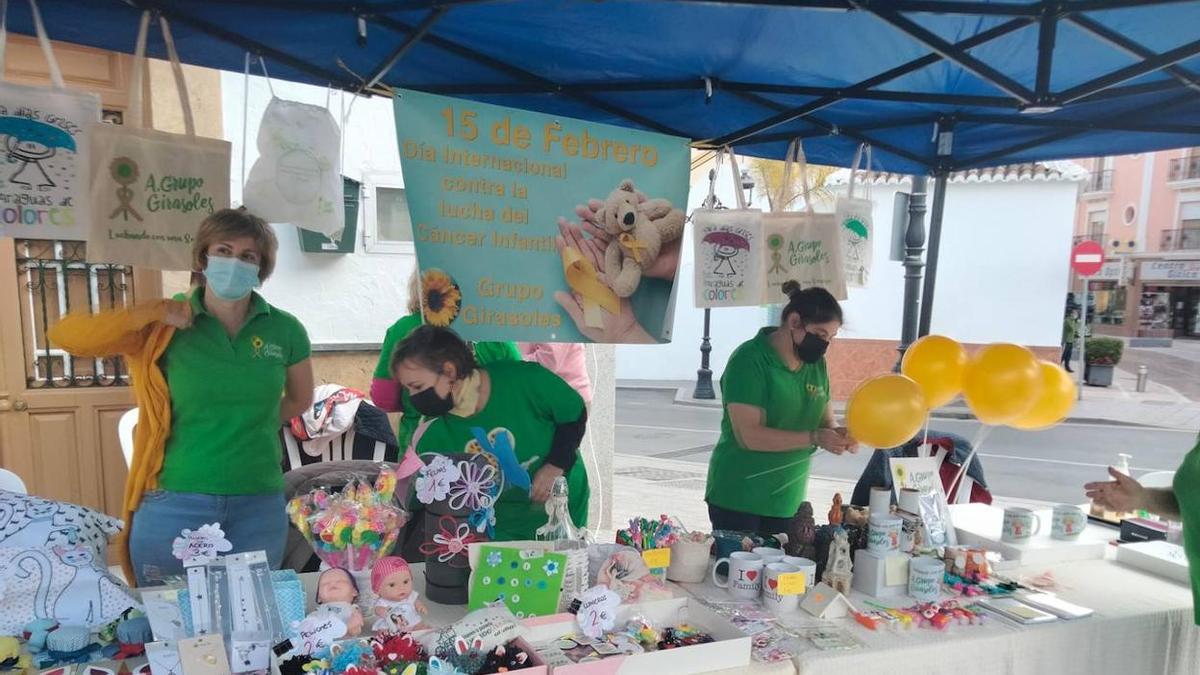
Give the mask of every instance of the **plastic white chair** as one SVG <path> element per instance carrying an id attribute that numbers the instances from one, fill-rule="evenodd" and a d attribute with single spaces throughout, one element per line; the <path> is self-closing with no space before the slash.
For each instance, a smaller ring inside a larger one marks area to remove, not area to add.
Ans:
<path id="1" fill-rule="evenodd" d="M 1157 471 L 1145 474 L 1137 479 L 1143 487 L 1160 489 L 1173 487 L 1174 471 Z"/>
<path id="2" fill-rule="evenodd" d="M 23 494 L 27 494 L 27 489 L 23 480 L 15 473 L 6 469 L 0 469 L 0 490 Z"/>
<path id="3" fill-rule="evenodd" d="M 139 415 L 139 411 L 136 407 L 123 414 L 119 420 L 117 429 L 119 440 L 126 464 L 127 468 L 131 468 L 134 451 L 134 431 L 138 421 Z"/>

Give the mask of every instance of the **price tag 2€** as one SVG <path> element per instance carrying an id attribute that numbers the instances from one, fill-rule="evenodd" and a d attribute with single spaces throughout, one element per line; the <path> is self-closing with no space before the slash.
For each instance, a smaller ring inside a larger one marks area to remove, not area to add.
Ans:
<path id="1" fill-rule="evenodd" d="M 659 548 L 642 551 L 642 557 L 648 568 L 652 570 L 664 569 L 670 566 L 671 558 L 671 548 Z"/>
<path id="2" fill-rule="evenodd" d="M 795 572 L 793 573 L 786 573 L 778 575 L 778 595 L 785 596 L 800 595 L 806 593 L 806 575 L 802 572 Z"/>

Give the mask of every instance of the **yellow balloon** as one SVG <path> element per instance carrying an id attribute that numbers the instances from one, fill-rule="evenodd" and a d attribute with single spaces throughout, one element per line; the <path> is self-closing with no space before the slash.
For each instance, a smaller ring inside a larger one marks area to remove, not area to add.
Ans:
<path id="1" fill-rule="evenodd" d="M 951 338 L 939 335 L 928 335 L 913 343 L 905 353 L 902 364 L 901 372 L 915 381 L 921 388 L 930 409 L 937 408 L 950 402 L 961 392 L 963 375 L 968 362 L 968 356 L 963 346 Z"/>
<path id="2" fill-rule="evenodd" d="M 1040 396 L 1043 385 L 1042 374 L 1036 357 L 1029 349 L 1015 344 L 996 343 L 984 347 L 970 360 L 965 372 L 963 382 L 963 394 L 971 410 L 981 422 L 992 425 L 1005 424 L 1017 419 L 1031 409 Z"/>
<path id="3" fill-rule="evenodd" d="M 1072 409 L 1077 399 L 1077 390 L 1076 383 L 1060 365 L 1046 361 L 1039 361 L 1039 367 L 1043 384 L 1040 396 L 1031 409 L 1007 424 L 1012 427 L 1024 430 L 1037 430 L 1049 428 L 1064 420 Z"/>
<path id="4" fill-rule="evenodd" d="M 849 432 L 856 440 L 876 448 L 891 448 L 899 446 L 913 438 L 924 424 L 928 411 L 920 388 L 915 381 L 903 375 L 889 374 L 875 377 L 861 384 L 851 396 L 846 409 L 846 421 Z"/>

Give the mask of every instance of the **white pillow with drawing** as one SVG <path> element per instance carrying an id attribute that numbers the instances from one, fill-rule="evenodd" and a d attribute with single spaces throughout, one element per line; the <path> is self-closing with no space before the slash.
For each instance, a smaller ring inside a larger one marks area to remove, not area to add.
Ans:
<path id="1" fill-rule="evenodd" d="M 0 548 L 38 548 L 87 546 L 102 567 L 107 567 L 107 547 L 111 538 L 121 531 L 123 524 L 121 520 L 82 506 L 14 492 L 0 491 Z"/>
<path id="2" fill-rule="evenodd" d="M 94 629 L 118 619 L 128 608 L 139 606 L 128 586 L 108 572 L 89 547 L 81 545 L 72 547 L 28 548 L 0 548 L 0 635 L 19 636 L 27 624 L 39 619 L 52 619 L 63 625 L 85 626 Z"/>

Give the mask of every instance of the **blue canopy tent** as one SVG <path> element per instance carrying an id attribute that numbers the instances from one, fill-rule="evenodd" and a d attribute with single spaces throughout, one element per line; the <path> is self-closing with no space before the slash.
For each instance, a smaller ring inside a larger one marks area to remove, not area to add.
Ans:
<path id="1" fill-rule="evenodd" d="M 945 178 L 951 171 L 1036 160 L 1130 153 L 1200 144 L 1200 1 L 1168 0 L 602 0 L 42 0 L 42 12 L 51 38 L 112 50 L 132 51 L 140 10 L 155 9 L 170 18 L 182 60 L 196 65 L 241 71 L 247 51 L 265 58 L 273 77 L 367 92 L 398 86 L 684 136 L 700 149 L 732 144 L 742 154 L 781 159 L 789 139 L 801 137 L 812 162 L 847 167 L 859 142 L 873 145 L 877 168 L 916 175 L 907 265 L 917 270 L 908 283 L 904 344 L 915 337 L 922 249 L 925 176 Z M 927 331 L 946 181 L 936 181 L 921 329 Z M 9 29 L 33 34 L 28 4 L 15 0 L 9 8 Z"/>

